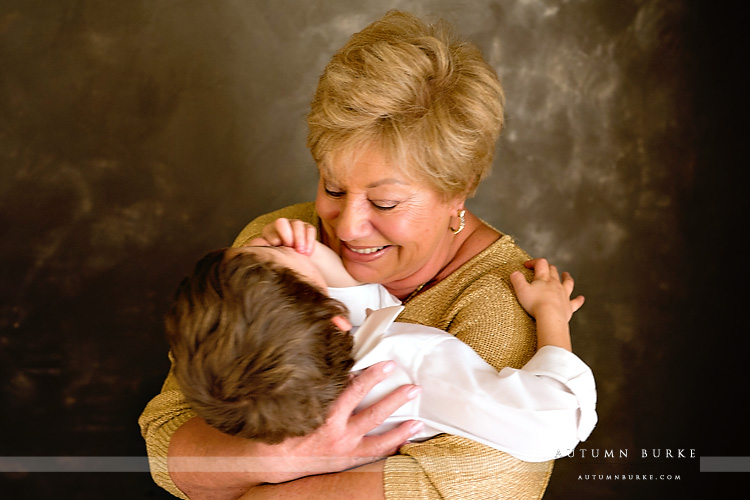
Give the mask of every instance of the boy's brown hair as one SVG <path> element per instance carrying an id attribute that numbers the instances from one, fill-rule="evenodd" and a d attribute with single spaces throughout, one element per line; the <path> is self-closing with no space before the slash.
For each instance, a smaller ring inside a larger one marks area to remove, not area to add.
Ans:
<path id="1" fill-rule="evenodd" d="M 309 434 L 324 423 L 330 406 L 347 385 L 352 364 L 352 337 L 337 328 L 331 321 L 334 316 L 347 314 L 346 308 L 289 269 L 271 262 L 264 261 L 254 254 L 224 249 L 211 252 L 197 263 L 192 274 L 184 279 L 177 290 L 174 303 L 166 319 L 166 333 L 172 349 L 174 374 L 187 400 L 195 412 L 212 426 L 225 433 L 275 444 L 289 437 Z"/>

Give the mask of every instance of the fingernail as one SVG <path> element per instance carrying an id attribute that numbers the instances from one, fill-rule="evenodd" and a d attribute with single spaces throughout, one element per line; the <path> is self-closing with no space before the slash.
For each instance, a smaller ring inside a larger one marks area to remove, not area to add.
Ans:
<path id="1" fill-rule="evenodd" d="M 395 367 L 395 363 L 391 361 L 389 361 L 382 367 L 382 371 L 387 374 L 388 374 L 394 371 Z"/>
<path id="2" fill-rule="evenodd" d="M 415 434 L 421 431 L 424 427 L 424 423 L 420 421 L 414 421 L 410 426 L 410 433 L 411 431 L 414 435 Z"/>
<path id="3" fill-rule="evenodd" d="M 417 397 L 421 392 L 421 387 L 415 385 L 412 389 L 411 388 L 407 394 L 407 395 L 409 399 L 413 399 Z"/>

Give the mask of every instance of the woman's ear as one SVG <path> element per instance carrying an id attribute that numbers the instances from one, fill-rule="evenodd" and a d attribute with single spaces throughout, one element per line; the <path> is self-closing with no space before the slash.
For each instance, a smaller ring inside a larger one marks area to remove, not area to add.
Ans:
<path id="1" fill-rule="evenodd" d="M 345 332 L 351 331 L 352 326 L 348 319 L 342 316 L 334 316 L 331 320 L 337 328 Z"/>
<path id="2" fill-rule="evenodd" d="M 467 197 L 465 196 L 458 196 L 458 197 L 448 202 L 451 209 L 452 213 L 456 213 L 462 210 L 465 210 L 465 205 Z"/>

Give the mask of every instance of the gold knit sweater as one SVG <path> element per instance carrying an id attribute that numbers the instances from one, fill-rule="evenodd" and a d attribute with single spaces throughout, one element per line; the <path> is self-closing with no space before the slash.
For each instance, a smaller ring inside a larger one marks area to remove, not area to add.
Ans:
<path id="1" fill-rule="evenodd" d="M 529 257 L 506 234 L 442 281 L 408 301 L 398 320 L 432 326 L 451 333 L 474 349 L 497 370 L 507 366 L 519 368 L 533 356 L 536 348 L 535 322 L 523 311 L 513 294 L 509 279 L 512 271 L 521 270 L 528 273 L 523 264 Z M 465 438 L 443 434 L 424 442 L 401 447 L 400 454 L 386 459 L 384 477 L 387 500 L 418 499 L 422 500 L 445 499 L 497 500 L 502 499 L 540 499 L 545 492 L 554 462 L 529 463 Z M 169 442 L 177 428 L 195 415 L 185 400 L 170 371 L 161 392 L 147 406 L 138 421 L 146 443 L 153 479 L 161 486 L 180 498 L 186 498 L 170 479 L 166 465 L 166 459 Z M 258 235 L 263 226 L 279 217 L 304 220 L 319 227 L 319 220 L 311 202 L 291 206 L 255 219 L 240 234 L 233 245 L 238 246 Z"/>

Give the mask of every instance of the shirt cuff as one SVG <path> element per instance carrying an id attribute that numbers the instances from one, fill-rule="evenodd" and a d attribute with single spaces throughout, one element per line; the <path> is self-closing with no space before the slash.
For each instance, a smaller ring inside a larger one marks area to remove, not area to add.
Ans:
<path id="1" fill-rule="evenodd" d="M 578 441 L 583 441 L 588 438 L 598 420 L 595 408 L 597 399 L 595 381 L 591 369 L 575 354 L 565 349 L 554 346 L 543 346 L 521 370 L 540 376 L 546 376 L 561 382 L 577 398 L 580 409 L 578 425 Z"/>

